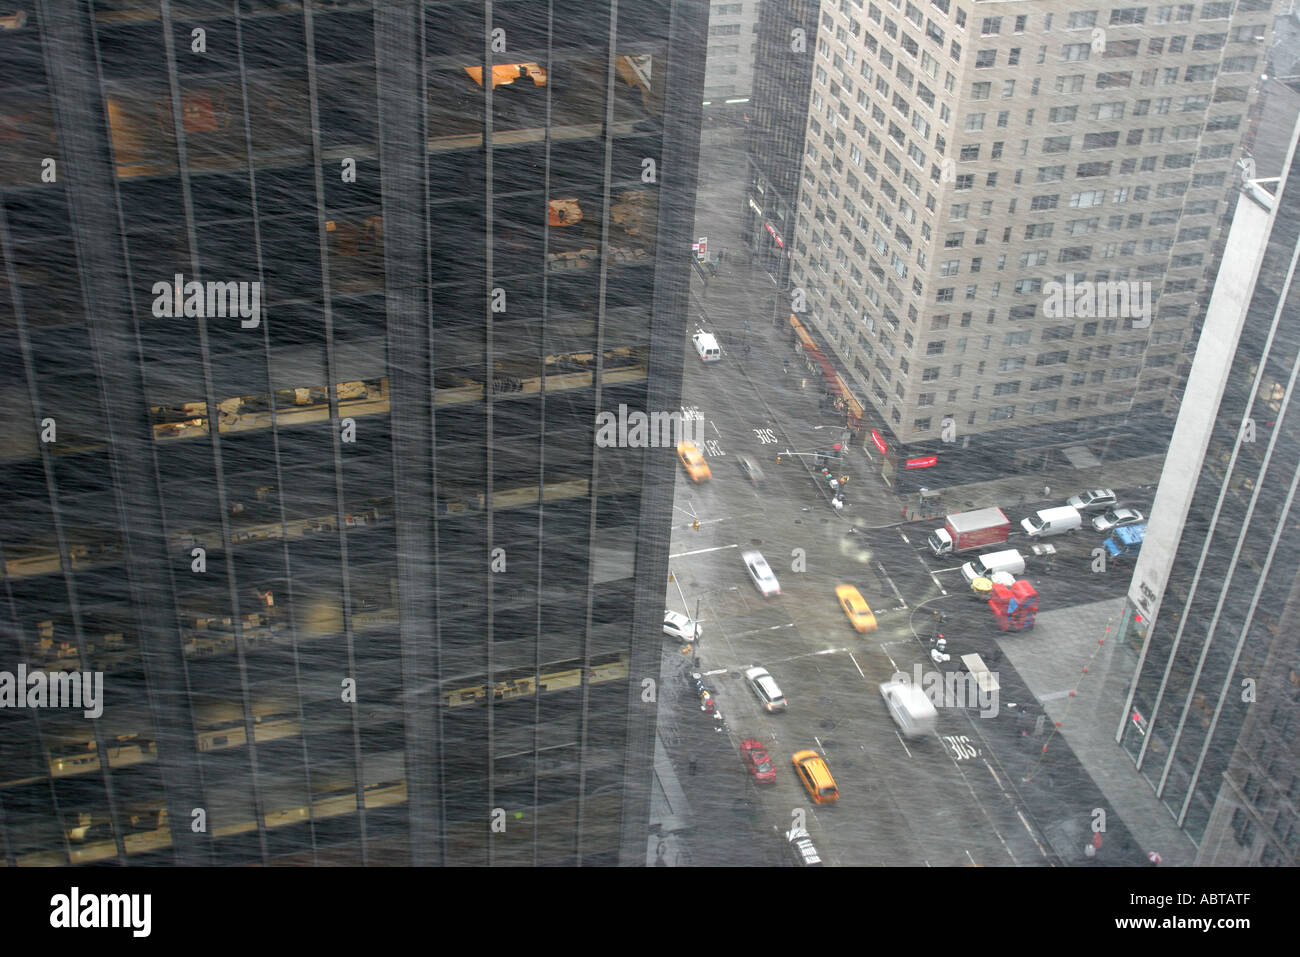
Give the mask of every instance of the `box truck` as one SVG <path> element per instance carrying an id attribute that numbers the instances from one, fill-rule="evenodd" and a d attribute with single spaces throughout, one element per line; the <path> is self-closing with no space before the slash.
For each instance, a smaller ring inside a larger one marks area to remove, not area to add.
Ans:
<path id="1" fill-rule="evenodd" d="M 1010 522 L 999 507 L 988 508 L 952 514 L 946 517 L 944 527 L 932 531 L 928 537 L 928 544 L 935 556 L 939 556 L 1006 542 L 1010 531 Z"/>

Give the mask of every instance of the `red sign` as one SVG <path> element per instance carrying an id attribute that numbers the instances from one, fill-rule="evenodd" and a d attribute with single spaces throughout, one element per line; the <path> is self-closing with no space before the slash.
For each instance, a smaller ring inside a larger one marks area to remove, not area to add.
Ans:
<path id="1" fill-rule="evenodd" d="M 884 455 L 887 451 L 887 445 L 878 431 L 873 429 L 871 432 L 871 437 L 873 442 L 879 451 Z"/>
<path id="2" fill-rule="evenodd" d="M 904 466 L 907 469 L 934 467 L 937 463 L 937 456 L 929 456 L 907 459 Z"/>
<path id="3" fill-rule="evenodd" d="M 779 247 L 783 248 L 784 245 L 783 241 L 769 221 L 763 224 L 771 236 L 772 236 Z"/>

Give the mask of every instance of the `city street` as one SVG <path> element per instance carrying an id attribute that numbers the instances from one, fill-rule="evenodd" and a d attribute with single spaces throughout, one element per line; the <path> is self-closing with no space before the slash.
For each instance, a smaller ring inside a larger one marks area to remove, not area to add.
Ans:
<path id="1" fill-rule="evenodd" d="M 924 540 L 943 518 L 908 522 L 860 449 L 850 449 L 832 467 L 837 476 L 849 475 L 843 511 L 833 508 L 811 456 L 838 441 L 843 418 L 819 409 L 819 394 L 770 318 L 757 312 L 771 292 L 770 280 L 724 261 L 701 303 L 725 356 L 709 364 L 687 355 L 682 412 L 702 424 L 711 479 L 696 483 L 679 467 L 666 608 L 699 618 L 703 631 L 695 654 L 725 722 L 730 747 L 700 748 L 689 780 L 713 784 L 694 803 L 697 841 L 734 848 L 737 800 L 746 808 L 754 845 L 782 843 L 772 832 L 787 829 L 801 808 L 823 860 L 839 865 L 992 866 L 1072 863 L 1089 838 L 1090 813 L 1105 802 L 1059 737 L 1044 751 L 1052 727 L 1003 658 L 1002 643 L 1034 641 L 1033 629 L 1002 633 L 986 603 L 971 596 L 959 566 L 982 551 L 936 559 Z M 943 701 L 934 733 L 906 739 L 900 735 L 877 688 L 897 671 L 953 671 L 961 655 L 980 654 L 1000 686 L 996 698 Z M 1129 578 L 1125 569 L 1093 570 L 1093 552 L 1105 536 L 1086 527 L 1052 539 L 1056 556 L 1028 559 L 1024 576 L 1039 591 L 1041 611 L 1122 595 Z M 685 682 L 694 657 L 666 649 L 664 682 L 673 690 L 665 702 L 674 724 L 710 726 Z M 792 768 L 790 755 L 807 748 L 824 755 L 841 793 L 835 804 L 813 805 Z M 787 713 L 766 714 L 741 672 L 756 664 L 768 669 L 790 702 Z M 876 632 L 857 634 L 839 605 L 833 589 L 843 583 L 857 587 L 878 618 Z M 775 784 L 757 785 L 746 773 L 737 747 L 749 737 L 763 741 L 778 771 Z M 1018 521 L 1038 509 L 1061 504 L 1074 488 L 1045 500 L 1004 505 L 1013 529 L 1005 548 L 1030 549 Z M 765 598 L 750 579 L 740 553 L 760 550 L 780 582 L 780 594 Z M 766 480 L 756 487 L 736 462 L 744 454 L 760 465 Z M 1121 502 L 1147 510 L 1150 492 L 1119 489 Z M 929 651 L 941 631 L 952 661 L 934 666 Z M 1124 847 L 1123 823 L 1111 819 L 1106 841 Z M 702 199 L 699 207 L 719 218 L 734 205 Z M 705 188 L 740 196 L 736 184 L 706 184 Z M 727 235 L 727 228 L 711 223 L 699 235 Z M 1136 846 L 1130 859 L 1108 863 L 1140 864 Z"/>

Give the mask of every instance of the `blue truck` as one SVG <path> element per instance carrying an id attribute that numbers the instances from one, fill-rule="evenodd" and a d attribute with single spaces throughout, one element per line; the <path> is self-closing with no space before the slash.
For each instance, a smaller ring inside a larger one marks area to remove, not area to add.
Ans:
<path id="1" fill-rule="evenodd" d="M 1130 563 L 1135 559 L 1140 549 L 1145 536 L 1146 523 L 1132 525 L 1118 528 L 1102 543 L 1111 561 L 1126 561 Z"/>

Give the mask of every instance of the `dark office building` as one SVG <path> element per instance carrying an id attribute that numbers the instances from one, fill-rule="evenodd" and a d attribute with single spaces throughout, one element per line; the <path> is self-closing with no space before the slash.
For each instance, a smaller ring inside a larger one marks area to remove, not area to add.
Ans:
<path id="1" fill-rule="evenodd" d="M 602 410 L 678 408 L 708 4 L 675 0 L 408 2 L 33 0 L 9 4 L 0 23 L 0 473 L 5 517 L 0 526 L 0 852 L 7 864 L 644 864 L 656 712 L 642 678 L 658 677 L 674 464 L 672 451 L 595 448 L 595 415 Z"/>
<path id="2" fill-rule="evenodd" d="M 751 114 L 747 148 L 750 179 L 742 222 L 742 239 L 757 263 L 765 269 L 782 290 L 789 282 L 789 245 L 793 243 L 803 153 L 820 6 L 819 0 L 762 0 L 759 13 Z M 789 313 L 789 303 L 784 303 L 782 318 Z"/>
<path id="3" fill-rule="evenodd" d="M 1169 812 L 1199 848 L 1198 865 L 1295 865 L 1300 858 L 1300 755 L 1294 725 L 1300 694 L 1300 501 L 1300 422 L 1292 395 L 1300 365 L 1300 288 L 1293 283 L 1300 250 L 1300 176 L 1297 172 L 1295 110 L 1291 110 L 1284 162 L 1246 183 L 1238 199 L 1169 453 L 1134 574 L 1120 633 L 1139 652 L 1139 665 L 1115 735 Z"/>

